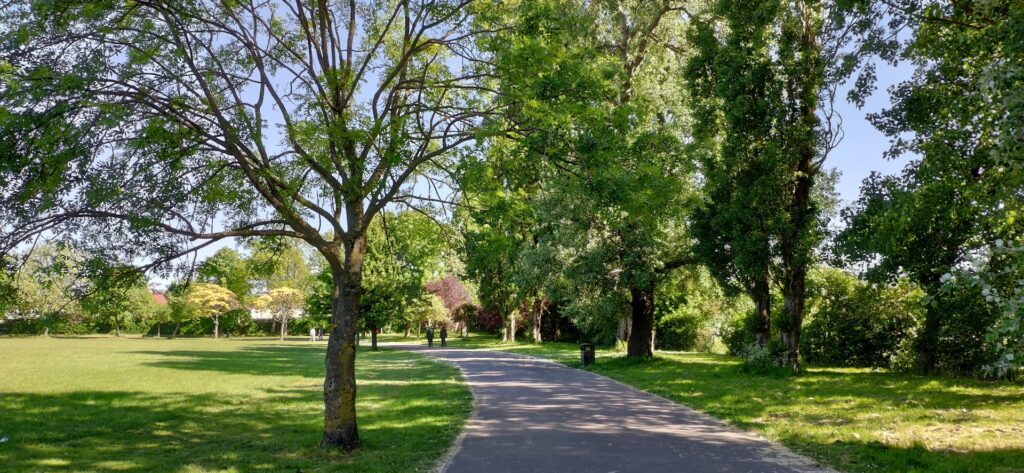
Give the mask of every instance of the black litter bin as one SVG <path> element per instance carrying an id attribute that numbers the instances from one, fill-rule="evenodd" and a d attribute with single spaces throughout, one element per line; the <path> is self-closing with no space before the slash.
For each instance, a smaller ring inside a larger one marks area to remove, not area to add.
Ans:
<path id="1" fill-rule="evenodd" d="M 580 343 L 580 357 L 581 367 L 584 367 L 588 365 L 594 364 L 595 360 L 595 345 L 592 343 Z"/>

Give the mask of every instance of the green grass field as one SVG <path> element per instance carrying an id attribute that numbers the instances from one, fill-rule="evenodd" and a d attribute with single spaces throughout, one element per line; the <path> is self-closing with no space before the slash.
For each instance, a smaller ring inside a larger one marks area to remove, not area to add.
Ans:
<path id="1" fill-rule="evenodd" d="M 0 471 L 277 472 L 357 471 L 362 472 L 430 471 L 446 451 L 471 411 L 471 396 L 457 369 L 407 352 L 362 350 L 358 356 L 358 411 L 363 449 L 349 454 L 318 447 L 323 424 L 322 383 L 324 343 L 252 339 L 154 339 L 91 337 L 83 338 L 0 338 L 0 439 Z"/>
<path id="2" fill-rule="evenodd" d="M 608 349 L 599 350 L 597 364 L 587 368 L 619 381 L 679 402 L 780 442 L 793 449 L 848 472 L 964 472 L 997 473 L 1024 472 L 1024 384 L 990 383 L 976 380 L 928 377 L 867 369 L 810 367 L 804 375 L 788 378 L 750 375 L 740 371 L 737 360 L 728 356 L 696 353 L 660 353 L 653 360 L 636 362 Z M 561 343 L 533 343 L 502 344 L 491 336 L 472 336 L 466 339 L 452 338 L 452 347 L 489 348 L 551 358 L 578 367 L 578 345 Z"/>

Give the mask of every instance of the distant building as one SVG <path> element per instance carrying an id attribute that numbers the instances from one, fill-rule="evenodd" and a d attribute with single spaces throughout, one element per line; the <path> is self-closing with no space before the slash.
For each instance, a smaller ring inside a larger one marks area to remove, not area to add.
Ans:
<path id="1" fill-rule="evenodd" d="M 263 320 L 270 320 L 274 317 L 270 310 L 262 310 L 250 308 L 249 310 L 251 319 L 256 321 Z M 292 314 L 292 319 L 304 317 L 304 311 L 301 309 L 296 309 Z"/>
<path id="2" fill-rule="evenodd" d="M 152 300 L 154 304 L 164 306 L 168 305 L 168 301 L 165 293 L 155 290 L 151 290 Z"/>

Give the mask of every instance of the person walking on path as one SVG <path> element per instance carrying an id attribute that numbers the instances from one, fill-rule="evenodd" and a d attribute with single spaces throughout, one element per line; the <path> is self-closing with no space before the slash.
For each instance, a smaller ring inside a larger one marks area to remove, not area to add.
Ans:
<path id="1" fill-rule="evenodd" d="M 428 343 L 428 347 L 433 347 L 434 335 L 434 329 L 430 326 L 429 325 L 426 329 L 426 335 Z"/>
<path id="2" fill-rule="evenodd" d="M 441 347 L 447 347 L 446 342 L 447 335 L 447 331 L 446 326 L 442 326 L 440 330 L 440 337 Z"/>
<path id="3" fill-rule="evenodd" d="M 316 341 L 317 330 L 313 327 L 311 327 L 309 333 L 309 341 L 312 342 Z"/>

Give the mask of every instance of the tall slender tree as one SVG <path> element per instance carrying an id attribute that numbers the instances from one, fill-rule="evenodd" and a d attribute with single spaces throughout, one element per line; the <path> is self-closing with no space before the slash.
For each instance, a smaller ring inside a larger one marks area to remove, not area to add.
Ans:
<path id="1" fill-rule="evenodd" d="M 697 151 L 703 155 L 707 202 L 695 218 L 700 250 L 720 280 L 745 289 L 754 299 L 758 316 L 757 339 L 763 345 L 769 334 L 771 280 L 780 285 L 784 306 L 775 323 L 780 330 L 784 361 L 794 370 L 799 370 L 799 338 L 805 312 L 807 274 L 823 236 L 821 214 L 812 192 L 830 151 L 841 137 L 832 107 L 836 86 L 848 77 L 859 56 L 846 52 L 852 32 L 864 27 L 855 16 L 843 15 L 836 2 L 820 0 L 780 1 L 774 0 L 718 0 L 693 25 L 690 36 L 698 51 L 687 70 L 689 89 L 698 114 Z"/>

